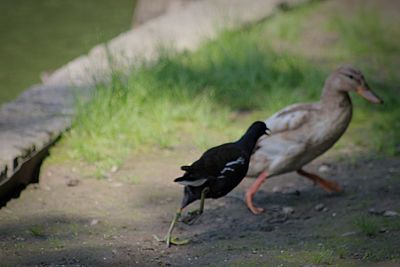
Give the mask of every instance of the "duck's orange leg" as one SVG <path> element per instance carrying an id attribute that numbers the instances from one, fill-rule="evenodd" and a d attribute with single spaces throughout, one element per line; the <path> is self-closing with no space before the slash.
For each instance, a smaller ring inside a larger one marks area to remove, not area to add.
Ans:
<path id="1" fill-rule="evenodd" d="M 307 172 L 302 169 L 300 169 L 296 171 L 298 174 L 307 178 L 311 180 L 315 183 L 322 187 L 325 191 L 332 192 L 341 192 L 342 190 L 341 188 L 336 182 L 324 179 L 317 175 L 312 173 Z"/>
<path id="2" fill-rule="evenodd" d="M 253 201 L 253 197 L 258 190 L 262 184 L 266 179 L 268 175 L 268 173 L 266 172 L 262 172 L 258 177 L 256 180 L 246 192 L 245 200 L 247 206 L 253 214 L 257 215 L 264 211 L 264 210 L 265 209 L 254 206 Z"/>

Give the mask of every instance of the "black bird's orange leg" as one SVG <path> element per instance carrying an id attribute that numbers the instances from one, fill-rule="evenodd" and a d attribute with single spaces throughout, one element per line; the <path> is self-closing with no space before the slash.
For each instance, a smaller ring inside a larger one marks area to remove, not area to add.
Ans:
<path id="1" fill-rule="evenodd" d="M 302 169 L 300 169 L 296 172 L 300 175 L 305 177 L 309 179 L 320 186 L 326 191 L 331 192 L 341 192 L 342 190 L 341 188 L 336 182 L 321 178 L 321 177 L 315 174 L 307 172 Z"/>
<path id="2" fill-rule="evenodd" d="M 259 214 L 264 211 L 264 210 L 265 209 L 254 206 L 253 201 L 253 197 L 258 190 L 262 184 L 266 179 L 268 177 L 268 173 L 265 171 L 261 173 L 256 180 L 247 191 L 245 197 L 246 204 L 252 213 L 256 215 Z"/>

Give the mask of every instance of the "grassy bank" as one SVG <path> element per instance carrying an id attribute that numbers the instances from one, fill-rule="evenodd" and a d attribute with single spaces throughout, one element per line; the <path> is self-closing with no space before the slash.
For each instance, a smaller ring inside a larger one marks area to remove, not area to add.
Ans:
<path id="1" fill-rule="evenodd" d="M 325 77 L 334 67 L 343 62 L 349 62 L 363 70 L 371 86 L 385 101 L 385 105 L 377 107 L 355 98 L 355 114 L 350 130 L 336 147 L 350 146 L 360 148 L 364 151 L 376 151 L 392 155 L 399 152 L 400 106 L 398 95 L 397 61 L 399 48 L 397 41 L 400 36 L 393 19 L 381 19 L 384 15 L 372 9 L 354 9 L 355 15 L 350 17 L 333 12 L 327 13 L 322 22 L 313 26 L 312 30 L 335 37 L 334 41 L 324 46 L 320 55 L 309 55 L 317 47 L 307 46 L 310 16 L 323 12 L 316 3 L 308 7 L 280 14 L 269 20 L 244 30 L 221 33 L 217 40 L 206 43 L 195 53 L 165 53 L 157 63 L 145 64 L 126 77 L 115 74 L 110 85 L 99 85 L 89 104 L 78 104 L 79 110 L 72 129 L 63 140 L 64 149 L 70 157 L 96 163 L 99 168 L 108 169 L 112 166 L 120 164 L 129 153 L 153 147 L 160 148 L 173 148 L 183 143 L 191 142 L 203 148 L 237 138 L 253 119 L 264 119 L 286 105 L 302 101 L 318 101 Z M 366 14 L 375 18 L 373 23 L 364 23 Z M 371 41 L 361 43 L 356 40 L 365 40 L 366 35 Z"/>

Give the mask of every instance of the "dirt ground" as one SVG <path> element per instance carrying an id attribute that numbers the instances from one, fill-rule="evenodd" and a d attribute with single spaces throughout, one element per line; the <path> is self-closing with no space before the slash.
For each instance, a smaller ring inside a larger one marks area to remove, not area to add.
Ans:
<path id="1" fill-rule="evenodd" d="M 253 180 L 247 179 L 224 199 L 206 201 L 205 212 L 194 225 L 179 224 L 174 234 L 179 237 L 192 239 L 186 246 L 174 246 L 167 249 L 164 243 L 157 242 L 153 235 L 164 236 L 182 196 L 182 188 L 171 180 L 180 174 L 179 166 L 190 162 L 198 157 L 201 151 L 183 148 L 169 151 L 157 151 L 133 158 L 120 168 L 111 170 L 108 178 L 99 180 L 81 174 L 81 169 L 64 163 L 50 163 L 43 166 L 40 183 L 28 186 L 18 199 L 14 199 L 0 210 L 0 266 L 297 266 L 308 265 L 323 266 L 333 264 L 339 266 L 400 266 L 400 216 L 384 217 L 379 212 L 390 210 L 400 212 L 400 158 L 378 158 L 366 157 L 352 160 L 323 157 L 307 168 L 339 182 L 345 188 L 342 194 L 329 194 L 297 175 L 291 174 L 270 179 L 255 197 L 256 204 L 266 207 L 266 212 L 257 216 L 251 214 L 243 203 L 243 194 Z M 370 237 L 354 223 L 357 219 L 366 217 L 374 220 L 379 230 Z M 295 212 L 284 214 L 285 207 L 292 207 Z M 326 208 L 319 211 L 315 209 L 320 203 Z M 369 213 L 370 208 L 375 208 L 377 215 Z M 195 209 L 198 204 L 194 203 L 188 209 Z"/>
<path id="2" fill-rule="evenodd" d="M 41 171 L 39 184 L 31 184 L 21 194 L 19 198 L 9 201 L 6 206 L 0 209 L 0 266 L 283 266 L 400 266 L 400 215 L 400 187 L 400 157 L 387 157 L 376 155 L 351 154 L 347 151 L 332 150 L 305 168 L 337 182 L 345 189 L 339 194 L 330 194 L 293 173 L 268 180 L 255 198 L 256 205 L 266 207 L 266 212 L 257 216 L 250 214 L 243 201 L 244 192 L 254 180 L 246 179 L 224 199 L 206 201 L 205 212 L 194 225 L 178 224 L 174 236 L 192 239 L 188 245 L 168 248 L 153 237 L 164 237 L 182 197 L 182 188 L 171 181 L 182 173 L 178 168 L 197 159 L 201 153 L 191 145 L 184 144 L 171 150 L 150 151 L 140 155 L 134 155 L 120 168 L 113 168 L 105 178 L 95 179 L 93 173 L 95 167 L 64 162 L 46 161 Z M 188 211 L 197 208 L 197 202 L 188 207 Z"/>

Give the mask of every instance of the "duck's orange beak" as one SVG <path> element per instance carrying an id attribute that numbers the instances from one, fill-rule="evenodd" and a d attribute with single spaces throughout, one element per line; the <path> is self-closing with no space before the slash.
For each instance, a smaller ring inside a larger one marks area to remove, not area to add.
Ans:
<path id="1" fill-rule="evenodd" d="M 361 96 L 370 102 L 376 104 L 382 104 L 383 102 L 383 100 L 376 95 L 369 87 L 366 83 L 365 86 L 360 85 L 360 86 L 357 87 L 356 92 Z"/>

